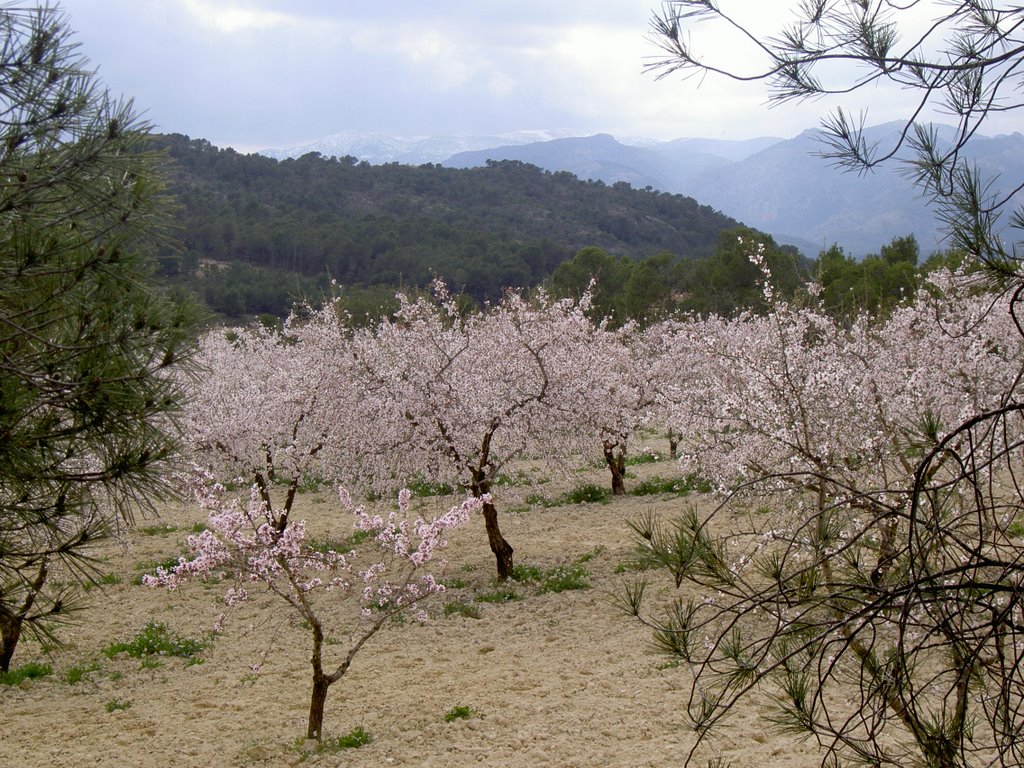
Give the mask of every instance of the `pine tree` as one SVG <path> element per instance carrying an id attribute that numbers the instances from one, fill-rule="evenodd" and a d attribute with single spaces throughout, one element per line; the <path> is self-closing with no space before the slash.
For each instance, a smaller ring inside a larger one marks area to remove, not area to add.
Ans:
<path id="1" fill-rule="evenodd" d="M 94 542 L 168 490 L 166 469 L 176 450 L 174 414 L 182 397 L 183 367 L 189 361 L 194 330 L 193 313 L 184 302 L 159 293 L 150 283 L 148 251 L 159 239 L 168 201 L 158 180 L 158 156 L 146 149 L 147 126 L 138 119 L 130 102 L 111 99 L 79 54 L 62 15 L 51 7 L 35 8 L 0 7 L 0 271 L 0 670 L 7 670 L 23 630 L 52 640 L 52 625 L 76 606 L 77 589 L 52 585 L 81 583 L 92 576 L 89 554 Z"/>

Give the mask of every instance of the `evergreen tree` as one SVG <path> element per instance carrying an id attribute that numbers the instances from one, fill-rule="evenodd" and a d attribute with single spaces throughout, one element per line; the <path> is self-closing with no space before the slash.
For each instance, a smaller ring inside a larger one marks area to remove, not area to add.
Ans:
<path id="1" fill-rule="evenodd" d="M 75 589 L 52 585 L 79 583 L 91 577 L 89 549 L 96 540 L 167 490 L 165 469 L 176 449 L 174 414 L 181 399 L 182 367 L 189 360 L 194 329 L 190 308 L 150 287 L 148 250 L 155 245 L 166 204 L 156 174 L 158 156 L 145 150 L 146 130 L 129 103 L 110 99 L 77 52 L 62 14 L 52 8 L 29 9 L 5 5 L 0 12 L 0 284 L 0 670 L 7 670 L 23 630 L 50 639 L 52 620 L 61 620 L 76 605 Z"/>

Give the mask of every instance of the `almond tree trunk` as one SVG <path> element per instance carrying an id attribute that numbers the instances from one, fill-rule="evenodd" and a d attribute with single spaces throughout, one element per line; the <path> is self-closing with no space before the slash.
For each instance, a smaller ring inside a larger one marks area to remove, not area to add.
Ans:
<path id="1" fill-rule="evenodd" d="M 323 674 L 322 670 L 314 671 L 306 738 L 320 740 L 322 735 L 323 723 L 326 699 L 331 680 Z"/>
<path id="2" fill-rule="evenodd" d="M 505 581 L 512 576 L 513 568 L 513 548 L 502 536 L 498 522 L 497 511 L 492 502 L 484 502 L 482 509 L 490 547 L 496 558 L 497 574 L 499 580 Z"/>
<path id="3" fill-rule="evenodd" d="M 499 526 L 497 509 L 491 501 L 485 501 L 482 506 L 483 515 L 490 548 L 496 559 L 497 575 L 499 580 L 504 581 L 511 578 L 514 566 L 513 559 L 513 547 L 504 539 Z M 490 483 L 485 470 L 479 469 L 473 469 L 473 481 L 469 489 L 475 498 L 480 498 L 490 492 Z"/>
<path id="4" fill-rule="evenodd" d="M 615 496 L 625 495 L 624 479 L 625 469 L 625 448 L 617 443 L 606 441 L 603 444 L 604 456 L 612 476 L 612 491 Z"/>
<path id="5" fill-rule="evenodd" d="M 324 672 L 322 661 L 322 654 L 324 635 L 322 627 L 318 619 L 309 610 L 305 617 L 310 624 L 313 642 L 311 661 L 313 672 L 313 678 L 306 738 L 320 740 L 322 734 L 325 705 L 329 687 L 335 680 Z"/>

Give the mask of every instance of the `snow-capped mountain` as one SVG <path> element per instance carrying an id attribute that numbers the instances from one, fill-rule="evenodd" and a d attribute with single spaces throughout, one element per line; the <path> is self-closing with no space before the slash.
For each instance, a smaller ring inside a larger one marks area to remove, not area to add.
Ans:
<path id="1" fill-rule="evenodd" d="M 352 156 L 372 164 L 397 163 L 416 165 L 427 163 L 439 163 L 458 153 L 542 142 L 579 135 L 574 133 L 536 130 L 532 131 L 521 131 L 491 136 L 428 136 L 402 137 L 352 131 L 345 131 L 329 135 L 315 141 L 301 145 L 260 150 L 260 154 L 277 159 L 296 158 L 311 152 L 317 152 L 326 157 L 335 156 L 339 157 Z"/>

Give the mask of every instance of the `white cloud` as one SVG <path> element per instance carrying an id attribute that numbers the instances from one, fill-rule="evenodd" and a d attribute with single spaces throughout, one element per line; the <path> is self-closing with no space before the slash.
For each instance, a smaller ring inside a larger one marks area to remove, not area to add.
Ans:
<path id="1" fill-rule="evenodd" d="M 459 0 L 395 0 L 385 5 L 355 0 L 60 0 L 90 59 L 115 92 L 131 95 L 161 129 L 257 147 L 294 143 L 347 129 L 406 134 L 504 132 L 526 128 L 607 133 L 628 137 L 793 135 L 814 125 L 836 103 L 789 104 L 769 110 L 764 84 L 739 84 L 722 77 L 684 80 L 676 74 L 659 81 L 642 69 L 659 51 L 647 38 L 651 12 L 661 7 L 661 0 L 618 0 L 598 9 L 592 0 L 498 0 L 470 3 Z M 717 0 L 722 8 L 744 23 L 754 22 L 758 34 L 776 34 L 791 19 L 798 0 Z M 691 33 L 700 50 L 730 70 L 752 71 L 757 63 L 747 55 L 751 46 L 701 23 Z M 869 105 L 871 123 L 897 118 L 906 110 L 908 93 L 871 88 L 840 102 L 854 113 Z"/>
<path id="2" fill-rule="evenodd" d="M 247 6 L 240 6 L 214 0 L 183 0 L 183 9 L 200 25 L 228 34 L 246 30 L 264 30 L 277 28 L 283 25 L 291 25 L 296 22 L 295 18 L 285 13 L 257 9 Z"/>

